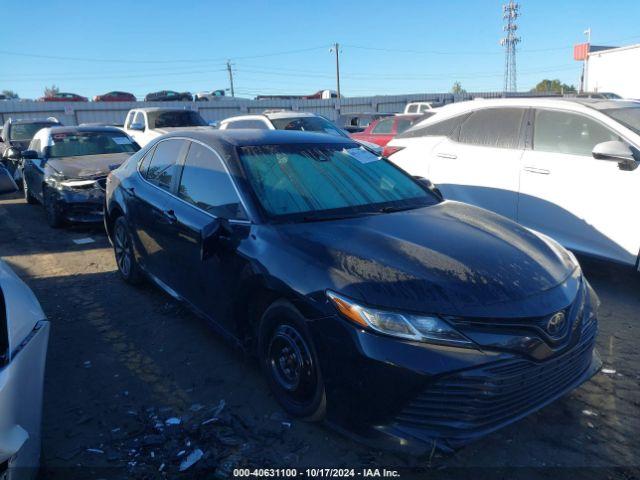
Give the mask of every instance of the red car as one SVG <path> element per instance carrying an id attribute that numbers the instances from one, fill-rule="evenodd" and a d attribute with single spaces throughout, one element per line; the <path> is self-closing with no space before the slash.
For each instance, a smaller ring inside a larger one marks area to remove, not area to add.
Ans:
<path id="1" fill-rule="evenodd" d="M 433 113 L 419 114 L 421 115 L 404 114 L 381 118 L 370 123 L 364 131 L 358 133 L 354 133 L 350 135 L 353 139 L 374 143 L 382 147 L 386 146 L 387 143 L 398 134 L 403 132 L 414 124 L 431 116 Z"/>
<path id="2" fill-rule="evenodd" d="M 43 97 L 39 99 L 40 101 L 53 102 L 55 101 L 60 102 L 64 101 L 67 102 L 86 102 L 89 100 L 85 97 L 72 93 L 65 93 L 59 92 L 52 95 Z"/>
<path id="3" fill-rule="evenodd" d="M 127 92 L 117 91 L 112 91 L 102 95 L 98 95 L 94 97 L 93 102 L 125 102 L 136 101 L 136 97 L 132 94 Z"/>

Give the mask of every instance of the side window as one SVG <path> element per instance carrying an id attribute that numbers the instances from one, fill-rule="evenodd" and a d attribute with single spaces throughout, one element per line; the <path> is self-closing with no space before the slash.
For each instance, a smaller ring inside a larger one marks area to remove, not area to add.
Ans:
<path id="1" fill-rule="evenodd" d="M 418 105 L 410 105 L 407 109 L 407 113 L 417 113 L 418 111 Z"/>
<path id="2" fill-rule="evenodd" d="M 132 122 L 133 123 L 141 124 L 141 125 L 145 126 L 145 121 L 143 112 L 136 112 L 136 113 Z"/>
<path id="3" fill-rule="evenodd" d="M 169 139 L 158 143 L 152 156 L 145 177 L 148 181 L 166 190 L 171 190 L 172 180 L 176 170 L 176 165 L 185 142 L 184 140 L 179 140 Z"/>
<path id="4" fill-rule="evenodd" d="M 375 125 L 371 131 L 372 134 L 391 134 L 393 126 L 394 118 L 387 118 L 381 120 Z"/>
<path id="5" fill-rule="evenodd" d="M 138 169 L 141 175 L 146 178 L 146 175 L 150 161 L 153 156 L 156 147 L 154 146 L 149 149 L 149 150 L 145 155 L 142 160 L 139 164 Z"/>
<path id="6" fill-rule="evenodd" d="M 398 119 L 397 123 L 397 127 L 396 129 L 397 133 L 401 133 L 405 131 L 414 123 L 412 120 L 404 119 Z"/>
<path id="7" fill-rule="evenodd" d="M 182 199 L 216 216 L 229 219 L 247 219 L 246 215 L 232 181 L 221 160 L 209 149 L 197 143 L 192 142 L 186 158 L 177 195 Z"/>
<path id="8" fill-rule="evenodd" d="M 462 123 L 459 135 L 459 142 L 467 144 L 490 147 L 516 149 L 519 144 L 519 137 L 523 118 L 526 110 L 521 108 L 490 108 L 474 111 L 469 118 Z"/>
<path id="9" fill-rule="evenodd" d="M 450 136 L 457 128 L 470 114 L 464 114 L 420 127 L 413 128 L 398 135 L 397 138 L 411 138 L 422 137 L 445 136 Z"/>
<path id="10" fill-rule="evenodd" d="M 265 122 L 261 120 L 248 119 L 246 120 L 242 120 L 232 121 L 227 124 L 227 129 L 266 129 L 268 128 Z"/>
<path id="11" fill-rule="evenodd" d="M 128 129 L 130 126 L 132 122 L 134 115 L 134 111 L 133 113 L 132 111 L 128 113 L 126 118 L 124 124 L 125 129 Z"/>
<path id="12" fill-rule="evenodd" d="M 536 110 L 535 115 L 533 141 L 533 150 L 587 156 L 591 157 L 594 146 L 602 142 L 617 140 L 621 140 L 619 136 L 601 124 L 585 116 L 567 112 L 544 110 Z"/>

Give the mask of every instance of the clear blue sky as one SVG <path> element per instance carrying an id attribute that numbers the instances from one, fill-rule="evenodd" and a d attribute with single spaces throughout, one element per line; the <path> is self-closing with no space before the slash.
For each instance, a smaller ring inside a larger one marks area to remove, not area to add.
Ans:
<path id="1" fill-rule="evenodd" d="M 501 90 L 504 56 L 498 41 L 502 33 L 501 0 L 406 0 L 386 1 L 237 0 L 233 1 L 175 0 L 102 1 L 82 0 L 3 1 L 0 35 L 0 89 L 14 89 L 23 99 L 41 96 L 46 85 L 55 84 L 62 90 L 90 96 L 112 90 L 125 90 L 141 96 L 150 91 L 165 89 L 196 91 L 229 87 L 224 61 L 229 57 L 234 64 L 236 93 L 249 98 L 259 93 L 286 93 L 305 94 L 326 88 L 335 89 L 335 64 L 328 47 L 334 42 L 341 43 L 341 89 L 345 96 L 449 91 L 454 81 L 460 81 L 467 91 Z M 544 78 L 559 78 L 568 84 L 578 84 L 580 65 L 572 59 L 572 45 L 584 40 L 583 30 L 592 27 L 592 44 L 640 44 L 640 0 L 595 1 L 591 0 L 522 0 L 519 23 L 518 90 L 527 90 Z"/>

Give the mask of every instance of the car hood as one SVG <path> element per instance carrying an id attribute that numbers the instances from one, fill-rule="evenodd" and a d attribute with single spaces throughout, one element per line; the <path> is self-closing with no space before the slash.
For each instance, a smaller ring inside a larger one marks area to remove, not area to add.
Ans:
<path id="1" fill-rule="evenodd" d="M 572 273 L 578 268 L 564 249 L 556 244 L 505 218 L 482 209 L 461 203 L 447 201 L 434 206 L 414 210 L 340 220 L 286 225 L 280 230 L 288 247 L 296 249 L 300 255 L 306 255 L 309 266 L 330 270 L 330 277 L 341 292 L 369 305 L 398 310 L 449 315 L 485 317 L 524 317 L 547 314 L 571 304 L 577 292 L 578 283 Z"/>
<path id="2" fill-rule="evenodd" d="M 111 171 L 120 166 L 132 153 L 116 153 L 114 154 L 90 155 L 55 158 L 47 160 L 47 166 L 51 168 L 61 175 L 67 178 L 78 178 L 76 179 L 101 177 L 106 175 Z"/>

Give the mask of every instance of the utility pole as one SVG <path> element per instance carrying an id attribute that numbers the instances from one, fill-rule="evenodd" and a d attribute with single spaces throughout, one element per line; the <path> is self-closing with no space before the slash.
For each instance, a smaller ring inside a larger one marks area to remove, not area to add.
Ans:
<path id="1" fill-rule="evenodd" d="M 516 60 L 516 45 L 522 40 L 516 34 L 518 27 L 515 20 L 519 17 L 519 11 L 520 5 L 512 0 L 509 0 L 509 2 L 503 5 L 503 17 L 505 24 L 503 28 L 505 35 L 500 41 L 500 44 L 505 47 L 504 87 L 504 92 L 513 92 L 517 91 Z"/>
<path id="2" fill-rule="evenodd" d="M 226 64 L 229 76 L 231 97 L 234 97 L 234 85 L 233 80 L 232 65 L 229 59 Z"/>
<path id="3" fill-rule="evenodd" d="M 582 33 L 587 36 L 587 53 L 584 60 L 583 69 L 583 79 L 581 91 L 583 92 L 587 91 L 588 87 L 588 53 L 590 49 L 591 37 L 591 28 L 589 28 Z"/>
<path id="4" fill-rule="evenodd" d="M 337 90 L 337 94 L 338 98 L 341 98 L 340 83 L 339 57 L 339 44 L 336 42 L 330 51 L 335 52 L 336 64 L 336 74 Z"/>

